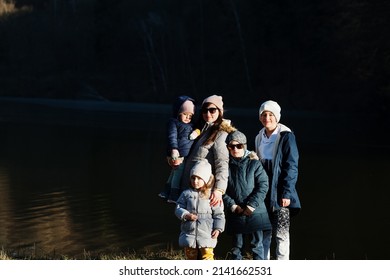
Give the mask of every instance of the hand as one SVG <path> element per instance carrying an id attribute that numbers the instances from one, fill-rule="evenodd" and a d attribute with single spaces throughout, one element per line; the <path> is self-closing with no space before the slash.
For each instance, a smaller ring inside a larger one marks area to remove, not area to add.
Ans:
<path id="1" fill-rule="evenodd" d="M 172 149 L 171 154 L 172 161 L 173 160 L 175 160 L 179 158 L 180 156 L 180 154 L 178 150 L 176 149 Z"/>
<path id="2" fill-rule="evenodd" d="M 167 157 L 167 161 L 170 167 L 174 169 L 177 169 L 183 161 L 183 158 L 179 158 L 175 160 L 174 161 L 171 157 Z"/>
<path id="3" fill-rule="evenodd" d="M 197 216 L 196 214 L 189 213 L 185 215 L 185 219 L 189 221 L 196 221 L 198 217 Z"/>
<path id="4" fill-rule="evenodd" d="M 251 209 L 246 206 L 245 209 L 244 209 L 242 214 L 245 216 L 251 216 L 253 212 Z"/>
<path id="5" fill-rule="evenodd" d="M 220 191 L 216 190 L 214 190 L 211 195 L 210 200 L 210 205 L 213 206 L 218 206 L 216 205 L 222 206 L 223 202 L 222 197 L 222 193 Z"/>
<path id="6" fill-rule="evenodd" d="M 212 239 L 217 239 L 220 233 L 220 231 L 216 229 L 214 230 L 213 230 L 211 235 Z"/>
<path id="7" fill-rule="evenodd" d="M 238 205 L 237 205 L 234 211 L 234 213 L 239 214 L 237 215 L 241 215 L 242 214 L 244 210 Z"/>
<path id="8" fill-rule="evenodd" d="M 289 206 L 291 202 L 290 199 L 283 199 L 285 198 L 281 199 L 281 206 L 284 207 L 288 207 Z"/>

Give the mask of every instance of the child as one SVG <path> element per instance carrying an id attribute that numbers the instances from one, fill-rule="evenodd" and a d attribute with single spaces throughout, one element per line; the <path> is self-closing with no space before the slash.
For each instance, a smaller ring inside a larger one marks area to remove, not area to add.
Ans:
<path id="1" fill-rule="evenodd" d="M 213 248 L 215 248 L 219 234 L 224 230 L 225 220 L 223 206 L 210 206 L 210 200 L 211 190 L 214 184 L 214 176 L 212 175 L 211 166 L 206 160 L 196 162 L 190 173 L 191 184 L 192 188 L 184 190 L 177 201 L 175 215 L 182 220 L 181 231 L 179 238 L 179 245 L 184 248 L 185 255 L 187 259 L 192 260 L 200 259 L 205 260 L 214 260 L 214 255 Z"/>
<path id="2" fill-rule="evenodd" d="M 276 101 L 268 100 L 261 104 L 259 111 L 259 119 L 263 127 L 255 138 L 255 146 L 256 152 L 269 178 L 269 190 L 265 201 L 273 227 L 272 238 L 264 241 L 264 247 L 270 256 L 270 247 L 272 247 L 272 255 L 278 260 L 288 260 L 290 253 L 290 227 L 291 217 L 297 215 L 301 209 L 301 205 L 296 185 L 298 177 L 298 168 L 299 154 L 295 136 L 291 129 L 280 123 L 281 113 L 281 107 Z"/>
<path id="3" fill-rule="evenodd" d="M 180 193 L 180 182 L 184 166 L 183 162 L 185 157 L 187 156 L 195 138 L 199 135 L 198 130 L 193 130 L 192 118 L 195 110 L 194 99 L 184 95 L 178 97 L 173 105 L 172 112 L 173 116 L 169 119 L 167 127 L 167 136 L 168 140 L 167 155 L 167 159 L 172 169 L 166 184 L 165 190 L 158 195 L 162 198 L 165 199 L 170 203 L 175 203 Z"/>
<path id="4" fill-rule="evenodd" d="M 232 255 L 232 259 L 238 260 L 243 258 L 246 237 L 250 237 L 251 252 L 254 260 L 260 260 L 267 259 L 267 254 L 264 250 L 263 243 L 263 239 L 270 239 L 272 226 L 269 219 L 267 209 L 264 201 L 268 190 L 268 177 L 261 163 L 255 154 L 248 151 L 246 145 L 247 141 L 245 135 L 239 131 L 235 131 L 227 136 L 226 141 L 230 154 L 228 186 L 223 198 L 226 209 L 227 224 L 226 229 L 227 233 L 233 236 L 233 243 L 231 251 Z"/>

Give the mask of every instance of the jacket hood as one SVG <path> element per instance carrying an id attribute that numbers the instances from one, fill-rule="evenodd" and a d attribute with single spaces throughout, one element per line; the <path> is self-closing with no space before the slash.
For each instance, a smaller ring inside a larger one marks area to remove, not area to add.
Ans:
<path id="1" fill-rule="evenodd" d="M 220 130 L 224 131 L 228 133 L 229 133 L 233 132 L 237 130 L 234 126 L 231 125 L 231 121 L 227 119 L 223 119 L 221 124 L 220 125 L 219 131 Z"/>
<path id="2" fill-rule="evenodd" d="M 231 158 L 237 161 L 244 160 L 242 159 L 249 158 L 249 160 L 259 160 L 259 158 L 255 152 L 254 151 L 246 150 L 245 151 L 243 157 L 240 159 L 236 159 L 230 155 L 228 156 Z"/>
<path id="3" fill-rule="evenodd" d="M 292 132 L 290 128 L 285 125 L 284 125 L 280 123 L 278 123 L 278 128 L 279 126 L 281 130 L 279 131 L 282 132 L 286 132 L 284 131 L 291 132 Z M 259 133 L 264 131 L 265 129 L 264 127 L 260 129 Z"/>
<path id="4" fill-rule="evenodd" d="M 223 131 L 228 133 L 228 134 L 233 132 L 237 130 L 234 126 L 231 125 L 231 121 L 227 119 L 223 119 L 218 129 L 219 131 Z M 212 126 L 215 124 L 213 123 L 209 123 L 207 121 L 204 125 L 204 128 L 203 126 L 202 131 L 206 131 L 207 130 Z"/>
<path id="5" fill-rule="evenodd" d="M 172 107 L 172 117 L 177 118 L 179 111 L 183 103 L 188 100 L 193 102 L 195 105 L 195 100 L 189 96 L 183 95 L 178 97 L 177 98 L 174 103 Z"/>

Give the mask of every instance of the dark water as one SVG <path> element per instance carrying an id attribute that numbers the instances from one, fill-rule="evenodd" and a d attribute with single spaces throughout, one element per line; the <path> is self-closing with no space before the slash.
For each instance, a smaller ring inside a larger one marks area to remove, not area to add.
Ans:
<path id="1" fill-rule="evenodd" d="M 170 172 L 164 160 L 164 131 L 167 114 L 141 116 L 137 113 L 127 126 L 109 126 L 63 125 L 15 122 L 1 122 L 2 136 L 0 140 L 0 246 L 14 250 L 15 254 L 22 250 L 31 250 L 38 254 L 61 254 L 77 258 L 89 251 L 107 252 L 163 249 L 177 246 L 179 222 L 173 215 L 173 206 L 162 202 L 157 196 Z M 304 123 L 300 117 L 291 116 L 290 123 L 298 123 L 296 131 L 301 158 L 300 167 L 299 190 L 303 206 L 301 213 L 293 219 L 291 233 L 291 259 L 390 259 L 388 204 L 390 185 L 386 176 L 390 170 L 388 146 L 375 146 L 364 143 L 356 145 L 335 138 L 319 145 L 320 135 L 314 131 L 306 132 L 310 122 Z M 252 141 L 259 127 L 251 112 L 231 111 L 231 115 L 237 127 L 244 131 Z M 229 246 L 229 237 L 223 234 L 216 252 L 218 257 L 224 258 Z"/>

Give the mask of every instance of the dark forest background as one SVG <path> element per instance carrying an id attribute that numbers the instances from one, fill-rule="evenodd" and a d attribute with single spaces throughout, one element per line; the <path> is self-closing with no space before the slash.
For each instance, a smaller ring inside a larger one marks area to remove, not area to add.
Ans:
<path id="1" fill-rule="evenodd" d="M 223 94 L 226 105 L 256 107 L 267 98 L 277 100 L 285 109 L 333 112 L 359 112 L 366 111 L 384 114 L 390 109 L 390 0 L 272 0 L 164 0 L 0 0 L 0 96 L 87 99 L 133 102 L 171 103 L 175 95 L 184 94 L 192 96 L 199 101 L 211 94 Z"/>

